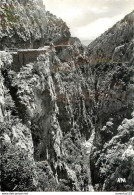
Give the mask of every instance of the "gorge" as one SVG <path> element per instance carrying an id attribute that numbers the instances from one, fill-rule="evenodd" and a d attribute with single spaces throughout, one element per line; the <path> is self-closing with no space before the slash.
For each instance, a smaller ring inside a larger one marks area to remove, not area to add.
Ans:
<path id="1" fill-rule="evenodd" d="M 1 0 L 0 13 L 1 18 L 0 31 L 0 116 L 1 143 L 1 190 L 4 191 L 134 191 L 134 77 L 134 11 L 129 14 L 86 47 L 82 45 L 79 39 L 71 36 L 69 29 L 65 22 L 49 12 L 45 10 L 45 6 L 38 0 Z M 125 178 L 126 182 L 118 183 L 118 178 Z M 17 48 L 17 52 L 10 52 L 10 48 Z M 23 52 L 23 58 L 19 58 Z"/>

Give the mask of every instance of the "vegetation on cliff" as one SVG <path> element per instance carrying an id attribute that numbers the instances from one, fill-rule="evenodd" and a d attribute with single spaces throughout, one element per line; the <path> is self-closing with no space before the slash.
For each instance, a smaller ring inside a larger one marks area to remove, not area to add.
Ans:
<path id="1" fill-rule="evenodd" d="M 133 12 L 127 16 L 127 17 L 97 39 L 86 48 L 81 43 L 77 38 L 70 38 L 70 33 L 68 28 L 62 20 L 57 18 L 38 4 L 38 1 L 11 1 L 2 2 L 0 9 L 3 19 L 0 28 L 0 34 L 1 50 L 12 47 L 25 48 L 38 48 L 51 43 L 69 45 L 66 47 L 48 49 L 44 54 L 40 54 L 36 61 L 22 66 L 18 64 L 18 69 L 14 70 L 13 54 L 4 51 L 0 52 L 0 126 L 2 146 L 1 147 L 2 168 L 1 173 L 2 191 L 84 191 L 93 190 L 97 191 L 130 190 L 134 189 L 133 183 L 134 175 L 133 165 L 134 157 L 134 116 L 133 112 L 134 108 L 134 66 L 133 49 L 134 43 L 133 39 L 134 17 Z M 126 183 L 121 184 L 117 182 L 117 178 L 126 178 Z M 119 40 L 115 41 L 118 37 L 118 32 L 122 32 Z"/>

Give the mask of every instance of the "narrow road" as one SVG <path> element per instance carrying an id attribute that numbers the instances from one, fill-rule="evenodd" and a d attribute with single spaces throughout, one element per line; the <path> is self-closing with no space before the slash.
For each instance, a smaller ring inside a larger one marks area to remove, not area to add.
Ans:
<path id="1" fill-rule="evenodd" d="M 27 49 L 23 49 L 13 48 L 9 48 L 5 49 L 5 52 L 14 53 L 18 52 L 19 51 L 45 51 L 50 49 L 51 51 L 52 48 L 63 47 L 69 47 L 72 45 L 55 45 L 51 46 L 45 46 L 41 48 L 35 49 L 29 49 L 31 48 Z M 3 52 L 2 50 L 1 52 Z"/>

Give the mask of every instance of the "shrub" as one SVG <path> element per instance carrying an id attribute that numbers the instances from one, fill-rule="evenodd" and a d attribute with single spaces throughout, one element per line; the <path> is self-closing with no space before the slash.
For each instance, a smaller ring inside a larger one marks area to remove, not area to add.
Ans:
<path id="1" fill-rule="evenodd" d="M 10 145 L 2 145 L 2 152 L 1 175 L 2 181 L 1 188 L 2 186 L 2 191 L 31 191 L 35 190 L 35 187 L 33 183 L 33 179 L 34 167 L 35 169 L 33 162 L 29 160 L 27 153 L 23 150 L 15 146 L 8 144 Z"/>
<path id="2" fill-rule="evenodd" d="M 48 164 L 47 161 L 43 161 L 39 162 L 36 162 L 36 170 L 38 178 L 38 188 L 42 191 L 55 191 L 57 187 L 57 185 L 56 181 L 53 176 L 51 169 Z"/>

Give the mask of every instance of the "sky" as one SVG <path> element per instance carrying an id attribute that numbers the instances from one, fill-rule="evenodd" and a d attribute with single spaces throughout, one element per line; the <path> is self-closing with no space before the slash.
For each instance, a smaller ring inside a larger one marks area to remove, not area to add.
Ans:
<path id="1" fill-rule="evenodd" d="M 48 10 L 54 14 L 58 17 L 62 18 L 67 24 L 69 26 L 71 33 L 72 36 L 77 37 L 85 44 L 89 43 L 115 24 L 118 21 L 133 10 L 134 10 L 134 0 L 43 0 L 44 3 L 46 7 L 46 10 Z"/>

